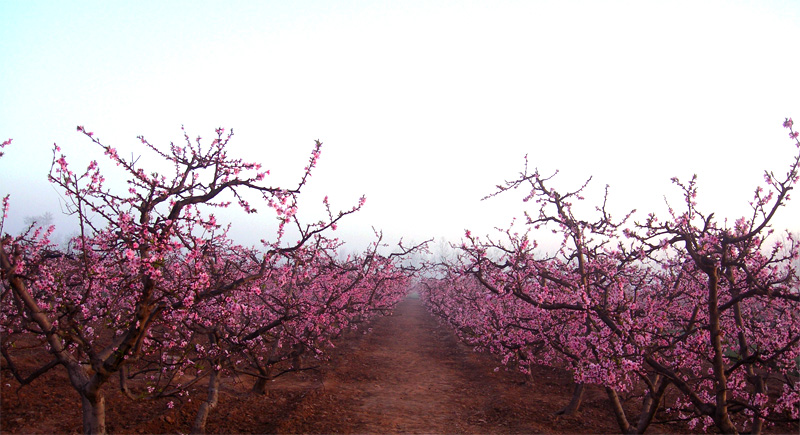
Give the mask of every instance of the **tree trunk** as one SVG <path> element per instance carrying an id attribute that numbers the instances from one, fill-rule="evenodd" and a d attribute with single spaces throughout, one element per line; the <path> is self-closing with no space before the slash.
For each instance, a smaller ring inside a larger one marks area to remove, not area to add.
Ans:
<path id="1" fill-rule="evenodd" d="M 750 356 L 750 349 L 745 332 L 745 327 L 740 305 L 738 302 L 733 305 L 734 313 L 734 317 L 738 330 L 739 353 L 741 358 L 747 360 Z M 745 366 L 746 377 L 753 387 L 753 391 L 758 394 L 767 395 L 766 386 L 761 376 L 756 373 L 754 364 L 748 362 Z M 749 433 L 753 435 L 759 435 L 763 429 L 764 420 L 761 415 L 755 414 L 753 420 Z M 731 293 L 733 297 L 739 297 L 739 288 L 733 288 Z M 726 276 L 729 281 L 733 282 L 732 272 L 729 270 Z"/>
<path id="2" fill-rule="evenodd" d="M 219 358 L 214 358 L 209 361 L 211 368 L 211 374 L 208 383 L 208 395 L 206 400 L 201 405 L 198 411 L 191 430 L 191 434 L 205 434 L 207 418 L 211 411 L 217 406 L 219 393 L 221 367 Z M 208 334 L 210 344 L 215 347 L 217 344 L 217 334 L 215 330 Z"/>
<path id="3" fill-rule="evenodd" d="M 652 385 L 658 389 L 654 392 L 650 389 L 643 400 L 641 412 L 637 423 L 636 432 L 640 434 L 644 433 L 651 423 L 655 415 L 659 408 L 659 405 L 667 389 L 670 384 L 669 380 L 658 374 L 651 377 Z"/>
<path id="4" fill-rule="evenodd" d="M 120 389 L 122 393 L 126 395 L 129 399 L 133 400 L 137 400 L 136 396 L 132 392 L 127 382 L 128 366 L 124 365 L 120 367 L 119 375 Z"/>
<path id="5" fill-rule="evenodd" d="M 710 267 L 706 272 L 709 278 L 708 283 L 709 338 L 711 347 L 713 351 L 712 367 L 714 376 L 714 380 L 716 404 L 713 419 L 718 429 L 724 434 L 739 434 L 730 417 L 728 410 L 728 379 L 725 371 L 724 356 L 721 337 L 721 323 L 718 303 L 719 283 L 718 270 L 714 267 Z"/>
<path id="6" fill-rule="evenodd" d="M 622 434 L 630 434 L 635 433 L 627 418 L 619 397 L 615 390 L 607 386 L 605 389 L 609 398 L 611 406 Z"/>
<path id="7" fill-rule="evenodd" d="M 268 394 L 266 392 L 267 380 L 268 379 L 259 377 L 260 378 L 257 378 L 252 388 L 252 393 L 263 395 L 264 395 Z"/>
<path id="8" fill-rule="evenodd" d="M 584 383 L 577 383 L 575 387 L 572 397 L 568 405 L 564 408 L 556 412 L 557 415 L 572 415 L 577 412 L 581 404 L 583 398 L 584 390 Z"/>
<path id="9" fill-rule="evenodd" d="M 216 362 L 214 362 L 215 366 L 210 376 L 208 388 L 208 397 L 201 405 L 198 411 L 194 422 L 191 431 L 192 434 L 206 434 L 206 424 L 207 418 L 211 410 L 218 404 L 218 400 L 220 380 L 219 371 L 216 367 Z"/>
<path id="10" fill-rule="evenodd" d="M 251 358 L 252 364 L 257 370 L 260 377 L 257 377 L 255 382 L 252 388 L 252 393 L 257 394 L 266 395 L 266 388 L 272 371 L 272 367 L 267 360 L 266 364 L 262 365 L 256 358 Z"/>
<path id="11" fill-rule="evenodd" d="M 528 364 L 528 371 L 526 375 L 526 377 L 530 384 L 534 385 L 536 380 L 533 374 L 534 363 L 535 362 L 531 361 Z"/>
<path id="12" fill-rule="evenodd" d="M 85 434 L 100 435 L 106 434 L 105 413 L 105 400 L 104 395 L 100 390 L 93 394 L 81 391 L 83 422 L 83 430 Z"/>

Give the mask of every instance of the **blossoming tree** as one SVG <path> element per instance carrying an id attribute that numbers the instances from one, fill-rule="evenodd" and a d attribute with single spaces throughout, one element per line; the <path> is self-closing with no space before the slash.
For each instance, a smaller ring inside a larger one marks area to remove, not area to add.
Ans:
<path id="1" fill-rule="evenodd" d="M 271 251 L 287 252 L 300 248 L 316 234 L 335 226 L 338 220 L 358 210 L 363 202 L 349 211 L 341 212 L 304 233 L 295 244 L 283 243 L 286 226 L 297 220 L 297 197 L 308 180 L 320 154 L 321 142 L 317 142 L 297 185 L 289 188 L 269 186 L 265 181 L 269 172 L 261 169 L 260 165 L 229 157 L 226 148 L 233 134 L 217 128 L 215 137 L 208 146 L 184 133 L 184 144 L 161 148 L 140 137 L 140 141 L 159 163 L 171 165 L 171 171 L 164 173 L 152 172 L 141 159 L 123 159 L 114 147 L 103 143 L 81 126 L 77 129 L 103 151 L 127 175 L 128 190 L 123 192 L 108 188 L 104 174 L 95 160 L 81 173 L 74 172 L 56 145 L 49 180 L 63 191 L 79 221 L 81 233 L 71 243 L 70 252 L 57 252 L 47 239 L 48 232 L 33 229 L 17 237 L 3 236 L 0 251 L 3 288 L 2 323 L 7 330 L 32 333 L 44 341 L 54 359 L 26 378 L 18 373 L 18 379 L 27 383 L 56 364 L 65 367 L 71 384 L 82 399 L 84 432 L 106 433 L 103 384 L 164 342 L 153 340 L 154 326 L 161 332 L 182 327 L 176 316 L 197 314 L 183 307 L 228 297 L 236 291 L 250 289 L 270 271 L 270 252 L 257 253 L 231 249 L 213 265 L 226 271 L 209 277 L 205 268 L 181 268 L 177 265 L 208 263 L 206 253 L 228 243 L 225 235 L 217 232 L 218 225 L 212 209 L 226 207 L 235 202 L 247 213 L 257 212 L 251 199 L 255 193 L 262 204 L 274 211 L 279 223 Z M 3 352 L 11 368 L 15 367 L 7 352 Z M 10 344 L 11 336 L 2 343 L 4 351 Z M 4 212 L 9 201 L 4 199 Z"/>
<path id="2" fill-rule="evenodd" d="M 798 372 L 800 357 L 800 294 L 796 266 L 800 249 L 790 233 L 780 243 L 769 245 L 772 221 L 798 180 L 799 152 L 793 159 L 785 176 L 765 173 L 766 189 L 758 188 L 751 203 L 752 213 L 730 226 L 701 211 L 696 202 L 696 178 L 686 184 L 673 179 L 683 193 L 685 212 L 670 208 L 668 218 L 662 222 L 653 214 L 631 229 L 611 219 L 602 200 L 596 219 L 586 219 L 573 212 L 575 201 L 581 201 L 583 188 L 564 194 L 550 187 L 552 178 L 524 171 L 518 179 L 499 187 L 498 193 L 525 185 L 531 189 L 525 201 L 533 200 L 538 206 L 538 214 L 526 215 L 529 228 L 522 235 L 510 229 L 502 232 L 504 241 L 474 237 L 467 231 L 459 262 L 449 266 L 445 279 L 428 283 L 425 298 L 433 311 L 449 320 L 472 344 L 501 353 L 505 362 L 516 360 L 523 371 L 531 361 L 571 369 L 578 386 L 569 410 L 579 404 L 581 384 L 588 383 L 604 386 L 622 433 L 642 433 L 648 428 L 668 391 L 675 391 L 678 398 L 669 402 L 669 412 L 693 425 L 712 426 L 725 433 L 760 432 L 766 422 L 799 420 Z M 537 251 L 529 233 L 543 226 L 564 237 L 555 255 Z M 633 421 L 623 403 L 637 397 L 640 405 Z M 783 123 L 800 149 L 791 118 Z"/>

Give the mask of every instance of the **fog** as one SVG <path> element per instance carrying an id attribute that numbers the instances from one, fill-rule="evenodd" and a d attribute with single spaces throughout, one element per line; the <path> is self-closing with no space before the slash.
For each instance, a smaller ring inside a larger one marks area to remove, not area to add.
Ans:
<path id="1" fill-rule="evenodd" d="M 56 142 L 74 168 L 84 168 L 92 158 L 113 173 L 113 165 L 74 128 L 81 124 L 126 156 L 139 156 L 151 164 L 136 135 L 161 145 L 182 141 L 181 124 L 192 135 L 211 141 L 215 127 L 234 128 L 230 154 L 263 164 L 275 185 L 296 184 L 316 138 L 324 143 L 321 159 L 301 199 L 300 218 L 311 222 L 323 216 L 322 198 L 328 195 L 335 210 L 351 208 L 363 194 L 368 198 L 363 210 L 343 221 L 335 235 L 348 242 L 348 249 L 361 250 L 373 237 L 373 228 L 383 232 L 385 242 L 458 241 L 467 229 L 480 236 L 506 226 L 526 209 L 521 191 L 480 200 L 523 169 L 525 157 L 545 174 L 560 171 L 552 185 L 561 190 L 575 189 L 591 176 L 585 209 L 590 213 L 609 184 L 609 208 L 620 217 L 630 210 L 666 214 L 665 197 L 677 207 L 681 194 L 669 181 L 674 175 L 684 180 L 699 174 L 701 208 L 731 222 L 748 211 L 747 205 L 766 168 L 783 174 L 795 149 L 781 125 L 785 117 L 800 118 L 799 66 L 800 4 L 796 2 L 574 2 L 570 1 L 426 2 L 138 2 L 134 4 L 91 2 L 0 2 L 0 102 L 0 138 L 14 138 L 0 162 L 0 195 L 11 194 L 11 208 L 4 232 L 20 232 L 28 218 L 52 213 L 59 242 L 77 231 L 58 191 L 46 181 Z M 246 245 L 271 236 L 275 223 L 272 215 L 245 216 L 240 213 L 220 216 L 232 222 L 231 236 Z M 796 200 L 780 211 L 775 227 L 800 231 L 800 208 Z"/>

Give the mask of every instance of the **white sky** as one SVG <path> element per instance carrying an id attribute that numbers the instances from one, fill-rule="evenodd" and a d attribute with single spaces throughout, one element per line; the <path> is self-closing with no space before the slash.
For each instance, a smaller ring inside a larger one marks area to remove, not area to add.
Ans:
<path id="1" fill-rule="evenodd" d="M 703 1 L 459 1 L 333 2 L 241 1 L 93 2 L 0 0 L 0 139 L 15 139 L 0 162 L 0 195 L 13 194 L 8 231 L 18 231 L 25 217 L 59 211 L 59 196 L 46 180 L 54 141 L 63 148 L 73 166 L 83 168 L 95 151 L 74 126 L 81 124 L 125 155 L 141 153 L 136 136 L 141 134 L 158 143 L 181 140 L 181 124 L 192 134 L 211 139 L 215 126 L 235 129 L 232 154 L 265 164 L 277 181 L 297 179 L 316 138 L 324 143 L 322 157 L 303 202 L 302 216 L 315 217 L 326 194 L 336 208 L 349 208 L 362 194 L 368 196 L 364 210 L 341 225 L 338 235 L 359 245 L 375 225 L 389 238 L 419 241 L 432 237 L 458 240 L 466 228 L 483 235 L 523 214 L 522 192 L 483 202 L 479 199 L 521 170 L 525 153 L 542 172 L 561 171 L 556 187 L 575 187 L 591 174 L 597 202 L 605 184 L 610 184 L 612 209 L 664 213 L 663 195 L 678 195 L 668 179 L 700 175 L 700 205 L 732 220 L 746 212 L 746 205 L 766 168 L 784 173 L 794 148 L 781 124 L 788 115 L 800 119 L 800 1 L 707 2 Z M 776 226 L 800 231 L 800 197 L 784 209 Z M 258 240 L 257 228 L 271 216 L 234 228 L 233 234 L 247 244 Z M 70 227 L 59 215 L 56 223 Z"/>

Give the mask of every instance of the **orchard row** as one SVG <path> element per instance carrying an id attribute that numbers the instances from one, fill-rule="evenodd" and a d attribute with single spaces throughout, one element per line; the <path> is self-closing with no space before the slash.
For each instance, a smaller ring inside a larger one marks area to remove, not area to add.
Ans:
<path id="1" fill-rule="evenodd" d="M 575 211 L 585 186 L 570 192 L 555 190 L 556 179 L 525 169 L 516 180 L 499 187 L 495 195 L 517 188 L 526 188 L 525 201 L 535 204 L 522 231 L 510 227 L 495 238 L 479 238 L 467 231 L 456 257 L 440 265 L 438 278 L 424 280 L 420 290 L 429 309 L 450 324 L 469 345 L 501 355 L 504 363 L 527 373 L 533 363 L 571 370 L 576 386 L 571 402 L 560 412 L 573 413 L 579 408 L 586 383 L 604 387 L 613 415 L 623 433 L 643 433 L 655 421 L 686 421 L 692 428 L 715 428 L 723 433 L 758 433 L 775 422 L 797 422 L 800 416 L 800 293 L 798 274 L 800 247 L 794 234 L 776 237 L 770 225 L 798 181 L 800 143 L 790 118 L 784 124 L 798 150 L 785 174 L 765 173 L 765 186 L 757 189 L 751 202 L 752 213 L 728 225 L 696 204 L 697 179 L 684 182 L 673 178 L 684 199 L 662 219 L 651 213 L 643 222 L 631 222 L 631 215 L 616 221 L 607 212 L 605 198 L 597 204 L 595 215 L 585 216 Z M 531 235 L 538 229 L 549 229 L 563 237 L 559 248 L 549 251 L 539 248 Z"/>
<path id="2" fill-rule="evenodd" d="M 18 236 L 3 235 L 0 245 L 0 330 L 2 354 L 6 364 L 22 386 L 60 365 L 67 371 L 70 384 L 81 397 L 84 433 L 106 433 L 104 386 L 114 383 L 133 400 L 159 399 L 152 403 L 171 407 L 188 398 L 187 389 L 207 384 L 209 392 L 196 417 L 192 432 L 204 432 L 206 418 L 215 405 L 223 376 L 253 377 L 255 391 L 263 393 L 268 381 L 288 371 L 304 370 L 332 346 L 331 340 L 379 313 L 388 313 L 406 293 L 413 270 L 403 265 L 405 256 L 425 247 L 400 247 L 393 254 L 385 255 L 380 233 L 361 255 L 342 256 L 341 242 L 329 236 L 341 219 L 363 207 L 363 199 L 351 209 L 334 213 L 325 197 L 326 219 L 306 225 L 298 217 L 298 197 L 319 157 L 321 144 L 317 142 L 296 187 L 274 187 L 264 184 L 268 174 L 257 164 L 227 157 L 226 147 L 233 134 L 220 129 L 209 146 L 184 134 L 185 143 L 162 149 L 140 138 L 145 148 L 173 170 L 162 175 L 134 160 L 127 160 L 82 127 L 77 129 L 102 150 L 127 176 L 128 190 L 120 193 L 109 187 L 99 165 L 93 160 L 83 172 L 74 172 L 56 145 L 49 180 L 62 191 L 80 225 L 80 233 L 64 248 L 58 248 L 48 241 L 53 229 L 34 225 Z M 234 203 L 250 214 L 263 206 L 273 211 L 278 220 L 276 233 L 264 235 L 259 249 L 234 244 L 211 211 Z M 14 357 L 14 346 L 42 346 L 52 358 L 35 371 L 23 373 Z M 4 197 L 1 232 L 9 209 L 9 196 Z"/>

